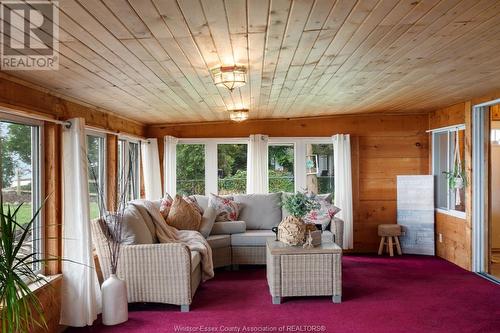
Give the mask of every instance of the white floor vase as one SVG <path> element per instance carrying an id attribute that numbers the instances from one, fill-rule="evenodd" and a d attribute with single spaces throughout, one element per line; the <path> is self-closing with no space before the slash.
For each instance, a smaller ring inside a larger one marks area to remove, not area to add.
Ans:
<path id="1" fill-rule="evenodd" d="M 128 306 L 126 282 L 118 278 L 115 274 L 111 274 L 109 278 L 105 280 L 102 286 L 102 323 L 107 326 L 116 325 L 128 321 Z"/>

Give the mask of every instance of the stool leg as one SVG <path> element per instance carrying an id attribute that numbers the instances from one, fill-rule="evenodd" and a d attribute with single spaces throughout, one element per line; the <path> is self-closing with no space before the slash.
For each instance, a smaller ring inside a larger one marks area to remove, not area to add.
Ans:
<path id="1" fill-rule="evenodd" d="M 378 255 L 382 255 L 384 243 L 385 241 L 385 237 L 383 236 L 381 236 L 381 239 L 378 252 Z"/>
<path id="2" fill-rule="evenodd" d="M 399 237 L 397 236 L 395 237 L 396 247 L 398 255 L 402 255 L 401 247 L 400 246 Z"/>
<path id="3" fill-rule="evenodd" d="M 394 256 L 393 247 L 393 243 L 392 236 L 387 237 L 389 238 L 389 253 L 392 258 Z"/>

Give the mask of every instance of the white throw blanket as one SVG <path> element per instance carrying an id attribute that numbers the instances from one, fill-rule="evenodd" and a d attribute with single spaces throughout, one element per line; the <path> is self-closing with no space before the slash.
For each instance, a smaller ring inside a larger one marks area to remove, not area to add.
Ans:
<path id="1" fill-rule="evenodd" d="M 184 230 L 179 230 L 167 224 L 161 214 L 158 206 L 154 202 L 146 200 L 135 200 L 128 203 L 138 210 L 143 217 L 149 215 L 154 223 L 156 236 L 160 243 L 174 243 L 176 242 L 185 244 L 190 250 L 199 252 L 201 256 L 202 280 L 205 281 L 214 277 L 213 263 L 212 258 L 212 252 L 211 248 L 204 237 L 198 231 Z"/>

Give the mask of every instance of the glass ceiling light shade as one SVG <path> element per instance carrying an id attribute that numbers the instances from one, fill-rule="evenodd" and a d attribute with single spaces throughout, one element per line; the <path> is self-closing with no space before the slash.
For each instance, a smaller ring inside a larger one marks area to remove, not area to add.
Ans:
<path id="1" fill-rule="evenodd" d="M 249 115 L 249 110 L 247 109 L 237 109 L 233 110 L 229 110 L 230 119 L 233 121 L 237 122 L 241 122 L 248 119 Z"/>
<path id="2" fill-rule="evenodd" d="M 246 76 L 247 71 L 244 66 L 238 66 L 224 66 L 218 67 L 211 69 L 214 80 L 215 86 L 223 86 L 232 91 L 236 88 L 240 87 L 246 84 Z"/>

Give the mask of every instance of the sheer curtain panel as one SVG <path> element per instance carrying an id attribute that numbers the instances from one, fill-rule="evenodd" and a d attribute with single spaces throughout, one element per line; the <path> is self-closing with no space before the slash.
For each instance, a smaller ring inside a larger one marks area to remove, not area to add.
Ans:
<path id="1" fill-rule="evenodd" d="M 351 152 L 350 139 L 350 135 L 340 134 L 332 136 L 333 142 L 334 164 L 334 204 L 341 209 L 337 216 L 344 221 L 344 234 L 343 245 L 344 249 L 353 249 L 353 215 L 352 192 Z"/>
<path id="2" fill-rule="evenodd" d="M 178 139 L 172 136 L 165 136 L 164 139 L 164 185 L 165 192 L 170 194 L 171 196 L 175 196 L 176 192 L 176 148 L 178 141 Z"/>
<path id="3" fill-rule="evenodd" d="M 150 200 L 156 200 L 162 198 L 161 178 L 158 145 L 157 139 L 147 139 L 147 141 L 143 142 L 142 147 L 141 153 L 144 179 L 145 199 Z"/>
<path id="4" fill-rule="evenodd" d="M 261 194 L 268 193 L 268 136 L 259 134 L 250 135 L 249 140 L 247 159 L 247 193 L 252 194 Z"/>
<path id="5" fill-rule="evenodd" d="M 100 311 L 101 297 L 96 271 L 94 265 L 93 250 L 89 217 L 89 201 L 85 121 L 81 118 L 70 119 L 71 124 L 70 128 L 64 127 L 62 135 L 63 185 L 63 259 L 62 266 L 63 280 L 61 314 L 60 323 L 69 326 L 80 327 L 92 324 Z"/>

